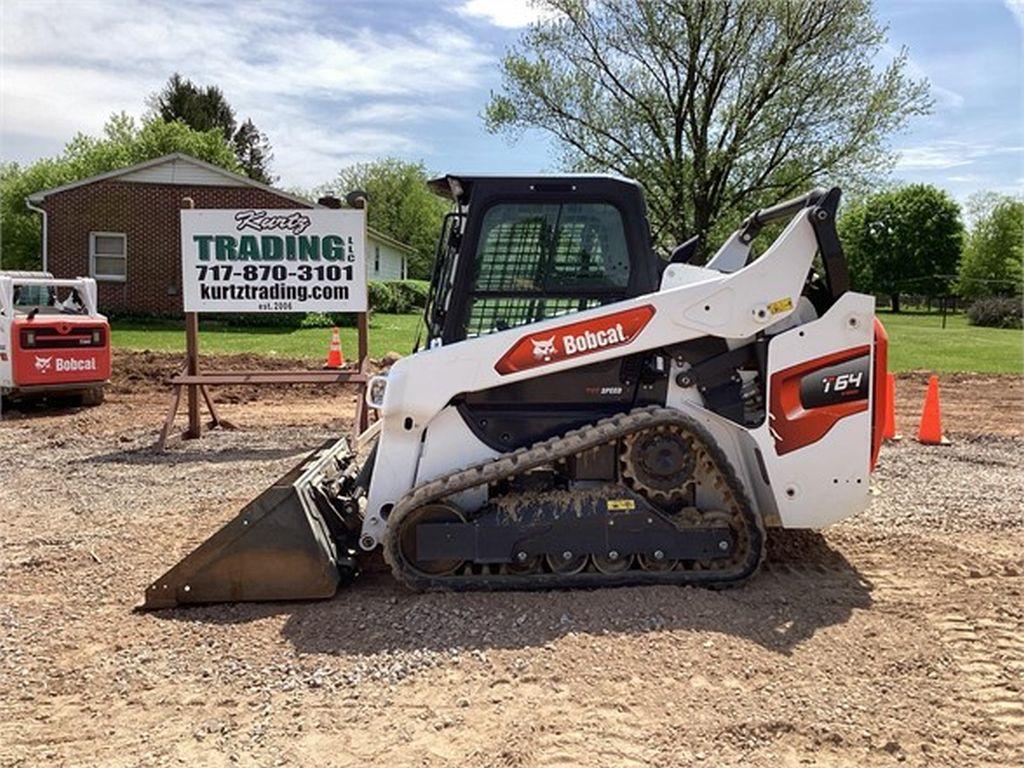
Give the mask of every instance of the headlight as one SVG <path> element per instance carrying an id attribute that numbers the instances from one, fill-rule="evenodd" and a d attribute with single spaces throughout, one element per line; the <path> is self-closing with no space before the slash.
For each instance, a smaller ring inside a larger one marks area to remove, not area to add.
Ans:
<path id="1" fill-rule="evenodd" d="M 102 331 L 99 329 L 94 329 L 92 332 L 92 344 L 96 346 L 101 345 L 102 341 Z"/>
<path id="2" fill-rule="evenodd" d="M 378 376 L 371 377 L 367 390 L 366 399 L 368 406 L 378 410 L 382 408 L 386 391 L 387 381 L 386 376 Z"/>
<path id="3" fill-rule="evenodd" d="M 34 331 L 26 331 L 24 338 L 26 347 L 36 347 L 36 337 Z"/>

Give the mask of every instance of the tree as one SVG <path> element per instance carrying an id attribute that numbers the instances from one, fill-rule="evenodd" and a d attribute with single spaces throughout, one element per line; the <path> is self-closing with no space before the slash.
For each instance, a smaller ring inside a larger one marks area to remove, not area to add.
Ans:
<path id="1" fill-rule="evenodd" d="M 162 90 L 149 98 L 148 102 L 152 112 L 166 122 L 180 121 L 198 131 L 206 131 L 216 128 L 222 131 L 226 140 L 232 140 L 236 126 L 235 113 L 220 88 L 216 86 L 199 87 L 176 71 L 169 79 Z"/>
<path id="2" fill-rule="evenodd" d="M 935 295 L 947 293 L 959 262 L 963 245 L 963 227 L 958 204 L 945 192 L 930 185 L 917 184 L 900 187 L 871 196 L 862 202 L 849 207 L 840 219 L 839 230 L 849 264 L 853 284 L 858 290 L 890 296 L 893 312 L 900 312 L 900 294 L 911 293 Z"/>
<path id="3" fill-rule="evenodd" d="M 975 222 L 967 239 L 957 285 L 957 294 L 969 298 L 994 295 L 1012 295 L 1021 296 L 1024 291 L 1024 200 L 1008 196 L 989 193 L 972 197 L 968 204 L 975 214 Z"/>
<path id="4" fill-rule="evenodd" d="M 413 163 L 389 157 L 370 162 L 354 164 L 342 169 L 332 183 L 321 187 L 321 191 L 329 189 L 342 196 L 349 191 L 360 189 L 369 193 L 368 224 L 378 230 L 413 247 L 418 253 L 410 259 L 408 274 L 412 278 L 429 279 L 443 217 L 450 207 L 443 199 L 433 194 L 426 186 L 429 176 L 423 163 Z"/>
<path id="5" fill-rule="evenodd" d="M 537 4 L 548 10 L 503 57 L 503 91 L 493 95 L 484 115 L 488 129 L 514 135 L 526 129 L 541 129 L 558 139 L 566 167 L 581 171 L 609 171 L 639 179 L 646 188 L 654 237 L 667 247 L 698 233 L 706 243 L 709 233 L 753 209 L 802 192 L 819 181 L 869 178 L 891 166 L 892 157 L 883 144 L 887 136 L 930 108 L 927 82 L 909 80 L 905 50 L 879 71 L 874 58 L 885 40 L 885 31 L 872 17 L 870 0 L 674 0 L 542 0 Z"/>
<path id="6" fill-rule="evenodd" d="M 126 114 L 113 114 L 105 124 L 101 138 L 78 134 L 66 145 L 60 156 L 39 160 L 27 166 L 11 163 L 0 164 L 0 257 L 5 268 L 39 268 L 41 248 L 41 216 L 26 207 L 25 200 L 30 194 L 178 151 L 237 172 L 239 167 L 232 149 L 217 128 L 200 133 L 179 122 L 168 123 L 152 117 L 139 124 Z"/>
<path id="7" fill-rule="evenodd" d="M 273 157 L 272 149 L 267 136 L 258 129 L 250 118 L 246 118 L 241 125 L 237 124 L 234 110 L 219 87 L 212 85 L 201 87 L 176 72 L 169 79 L 161 91 L 150 96 L 147 101 L 151 114 L 166 122 L 179 121 L 198 131 L 219 129 L 234 148 L 239 164 L 248 177 L 269 185 L 275 180 L 270 171 L 270 162 Z"/>
<path id="8" fill-rule="evenodd" d="M 235 133 L 232 142 L 238 162 L 248 177 L 266 184 L 273 184 L 277 177 L 270 175 L 269 168 L 273 155 L 269 141 L 265 135 L 247 118 L 239 127 Z"/>

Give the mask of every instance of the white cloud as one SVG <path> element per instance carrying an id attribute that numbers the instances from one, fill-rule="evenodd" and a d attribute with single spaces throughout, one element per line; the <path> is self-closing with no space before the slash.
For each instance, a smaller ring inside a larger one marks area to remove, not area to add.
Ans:
<path id="1" fill-rule="evenodd" d="M 553 15 L 550 10 L 540 7 L 532 0 L 467 0 L 455 9 L 458 14 L 468 17 L 482 19 L 496 26 L 504 28 L 518 28 L 527 26 L 543 18 L 549 18 Z"/>
<path id="2" fill-rule="evenodd" d="M 899 159 L 896 165 L 897 170 L 912 170 L 928 169 L 935 170 L 946 169 L 970 164 L 971 160 L 964 157 L 957 147 L 952 147 L 944 145 L 906 148 L 899 150 Z"/>
<path id="3" fill-rule="evenodd" d="M 978 161 L 1000 155 L 1024 153 L 1024 146 L 1000 146 L 982 142 L 967 142 L 952 140 L 941 140 L 928 145 L 898 149 L 899 158 L 896 164 L 896 169 L 901 171 L 912 170 L 941 170 L 970 165 Z"/>
<path id="4" fill-rule="evenodd" d="M 1019 26 L 1024 27 L 1024 0 L 1004 0 L 1004 5 L 1013 14 Z"/>
<path id="5" fill-rule="evenodd" d="M 171 73 L 177 70 L 199 83 L 219 84 L 240 118 L 248 115 L 269 135 L 275 150 L 274 170 L 286 185 L 320 183 L 346 162 L 385 153 L 418 153 L 426 150 L 415 124 L 461 112 L 473 120 L 476 104 L 457 109 L 437 103 L 458 104 L 459 95 L 482 85 L 493 60 L 487 47 L 457 30 L 430 23 L 397 33 L 332 23 L 340 13 L 310 1 L 215 4 L 186 0 L 154 0 L 145 4 L 124 0 L 93 3 L 4 0 L 0 17 L 0 94 L 4 103 L 0 123 L 4 158 L 17 157 L 19 146 L 37 148 L 46 141 L 55 153 L 77 131 L 97 133 L 110 112 L 123 110 L 140 116 L 147 96 L 161 87 Z"/>

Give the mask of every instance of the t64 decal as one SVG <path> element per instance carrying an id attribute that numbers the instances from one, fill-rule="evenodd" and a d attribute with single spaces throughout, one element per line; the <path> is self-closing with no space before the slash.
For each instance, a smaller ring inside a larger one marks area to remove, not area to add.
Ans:
<path id="1" fill-rule="evenodd" d="M 574 323 L 525 336 L 515 343 L 495 364 L 495 369 L 500 375 L 505 375 L 628 344 L 643 330 L 655 313 L 655 309 L 651 304 Z"/>
<path id="2" fill-rule="evenodd" d="M 817 442 L 842 418 L 867 410 L 870 387 L 870 347 L 866 345 L 823 356 L 773 373 L 770 378 L 770 427 L 773 435 L 777 454 L 782 455 Z"/>

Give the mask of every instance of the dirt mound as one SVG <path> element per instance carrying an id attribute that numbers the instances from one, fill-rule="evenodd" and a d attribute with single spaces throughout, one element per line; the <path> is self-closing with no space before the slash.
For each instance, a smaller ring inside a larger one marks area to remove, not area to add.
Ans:
<path id="1" fill-rule="evenodd" d="M 768 529 L 768 534 L 765 561 L 768 565 L 810 567 L 841 568 L 847 564 L 844 558 L 830 546 L 823 533 L 807 530 Z"/>
<path id="2" fill-rule="evenodd" d="M 167 381 L 183 371 L 184 358 L 181 354 L 146 351 L 118 350 L 115 355 L 111 382 L 108 391 L 116 394 L 137 395 L 171 391 Z M 200 369 L 202 373 L 216 373 L 242 371 L 290 371 L 321 370 L 310 360 L 263 356 L 245 353 L 241 354 L 200 356 Z M 322 389 L 323 385 L 288 384 L 262 387 L 216 386 L 215 397 L 218 402 L 238 403 L 251 402 L 263 399 L 279 401 L 288 393 L 303 392 L 307 393 Z M 381 369 L 380 361 L 371 361 L 370 369 L 373 374 Z"/>

